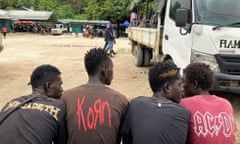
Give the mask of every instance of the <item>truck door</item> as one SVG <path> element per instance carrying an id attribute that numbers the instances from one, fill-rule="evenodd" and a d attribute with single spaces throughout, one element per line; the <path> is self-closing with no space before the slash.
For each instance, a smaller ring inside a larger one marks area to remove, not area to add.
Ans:
<path id="1" fill-rule="evenodd" d="M 163 53 L 169 55 L 180 68 L 184 68 L 186 65 L 190 63 L 190 59 L 192 43 L 192 34 L 190 33 L 186 33 L 186 29 L 182 29 L 182 35 L 180 32 L 180 28 L 175 26 L 175 18 L 176 10 L 179 8 L 184 8 L 189 9 L 189 24 L 192 20 L 191 15 L 192 12 L 191 7 L 191 1 L 189 0 L 168 0 L 166 10 L 164 23 L 163 42 Z"/>

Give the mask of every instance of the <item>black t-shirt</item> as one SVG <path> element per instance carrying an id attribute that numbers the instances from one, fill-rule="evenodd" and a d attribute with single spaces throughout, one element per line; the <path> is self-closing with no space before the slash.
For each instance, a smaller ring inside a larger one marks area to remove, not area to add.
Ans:
<path id="1" fill-rule="evenodd" d="M 0 138 L 1 144 L 53 144 L 51 143 L 58 144 L 66 144 L 67 136 L 65 117 L 66 112 L 65 111 L 65 104 L 63 100 L 57 99 L 53 99 L 46 96 L 39 96 L 30 102 L 22 106 L 11 114 L 0 126 Z M 25 100 L 30 96 L 24 96 L 13 100 L 6 104 L 2 110 L 1 115 L 12 109 Z"/>
<path id="2" fill-rule="evenodd" d="M 190 114 L 185 108 L 178 104 L 170 101 L 160 101 L 155 98 L 151 97 L 145 97 L 141 96 L 136 98 L 131 101 L 122 125 L 121 130 L 121 134 L 125 137 L 123 138 L 128 138 L 128 142 L 123 143 L 132 144 L 130 143 L 137 144 L 185 144 L 187 139 L 187 134 Z"/>

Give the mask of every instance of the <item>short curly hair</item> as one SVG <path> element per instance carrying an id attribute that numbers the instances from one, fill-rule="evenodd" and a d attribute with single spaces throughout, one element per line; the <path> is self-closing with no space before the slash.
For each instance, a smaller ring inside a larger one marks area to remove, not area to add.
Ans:
<path id="1" fill-rule="evenodd" d="M 179 70 L 180 70 L 172 60 L 168 60 L 164 62 L 160 62 L 155 65 L 151 68 L 150 67 L 149 74 L 149 83 L 151 88 L 153 92 L 156 92 L 162 89 L 163 85 L 167 82 L 168 82 L 179 79 L 180 77 L 180 75 Z"/>
<path id="2" fill-rule="evenodd" d="M 84 59 L 86 71 L 87 71 L 88 75 L 92 76 L 96 74 L 99 69 L 105 62 L 110 61 L 111 61 L 111 59 L 106 52 L 106 51 L 101 48 L 93 48 L 89 50 L 85 55 Z"/>
<path id="3" fill-rule="evenodd" d="M 190 82 L 197 81 L 200 88 L 204 90 L 210 90 L 211 86 L 213 85 L 214 79 L 214 73 L 210 68 L 210 66 L 204 63 L 191 63 L 193 64 L 189 64 L 183 71 L 183 74 L 185 74 L 185 79 Z"/>
<path id="4" fill-rule="evenodd" d="M 43 64 L 43 65 L 38 66 L 32 73 L 31 75 L 29 84 L 31 84 L 32 88 L 38 88 L 45 85 L 47 82 L 56 80 L 59 75 L 61 74 L 60 70 L 56 67 L 52 65 L 47 64 Z"/>

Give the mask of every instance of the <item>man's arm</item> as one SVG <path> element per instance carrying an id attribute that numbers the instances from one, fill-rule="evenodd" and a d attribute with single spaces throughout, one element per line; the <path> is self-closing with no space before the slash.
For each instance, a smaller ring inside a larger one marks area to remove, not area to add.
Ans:
<path id="1" fill-rule="evenodd" d="M 132 144 L 132 140 L 131 129 L 131 109 L 129 104 L 128 107 L 122 122 L 120 130 L 120 137 L 122 141 L 122 144 Z"/>
<path id="2" fill-rule="evenodd" d="M 58 115 L 60 115 L 59 117 L 59 121 L 57 134 L 54 139 L 53 142 L 54 140 L 54 144 L 67 144 L 68 133 L 67 132 L 66 117 L 66 105 L 64 101 L 63 102 L 63 108 L 61 110 L 61 114 Z"/>
<path id="3" fill-rule="evenodd" d="M 126 136 L 122 136 L 122 144 L 132 144 L 132 136 L 130 135 L 124 135 Z"/>

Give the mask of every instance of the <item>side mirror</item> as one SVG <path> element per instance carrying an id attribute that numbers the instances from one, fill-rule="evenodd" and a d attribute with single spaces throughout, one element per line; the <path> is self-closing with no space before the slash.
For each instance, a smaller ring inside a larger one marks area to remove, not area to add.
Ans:
<path id="1" fill-rule="evenodd" d="M 186 9 L 177 9 L 176 14 L 175 23 L 177 27 L 185 27 L 187 23 L 188 15 L 188 10 Z"/>

